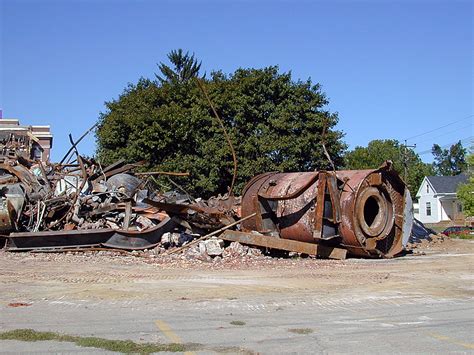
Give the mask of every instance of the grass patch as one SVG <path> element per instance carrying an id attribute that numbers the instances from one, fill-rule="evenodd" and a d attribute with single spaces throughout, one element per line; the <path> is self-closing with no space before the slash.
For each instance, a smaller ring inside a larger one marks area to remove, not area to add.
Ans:
<path id="1" fill-rule="evenodd" d="M 238 321 L 238 320 L 236 321 L 231 321 L 230 323 L 231 325 L 240 326 L 246 325 L 246 322 L 242 321 Z"/>
<path id="2" fill-rule="evenodd" d="M 52 332 L 43 332 L 30 329 L 15 329 L 17 330 L 8 331 L 0 333 L 0 340 L 16 340 L 28 342 L 45 341 L 71 342 L 82 347 L 88 347 L 124 353 L 135 353 L 148 354 L 156 352 L 184 352 L 190 350 L 196 350 L 197 346 L 195 345 L 178 344 L 174 343 L 167 344 L 151 343 L 137 343 L 130 340 L 113 340 L 95 337 L 89 337 L 75 336 Z"/>
<path id="3" fill-rule="evenodd" d="M 450 234 L 450 237 L 456 239 L 463 239 L 470 240 L 474 239 L 474 235 L 466 233 L 467 234 L 462 233 L 464 234 Z"/>
<path id="4" fill-rule="evenodd" d="M 301 334 L 305 335 L 306 334 L 310 334 L 314 332 L 313 329 L 307 328 L 296 328 L 292 329 L 288 329 L 288 333 L 289 332 L 297 334 Z"/>

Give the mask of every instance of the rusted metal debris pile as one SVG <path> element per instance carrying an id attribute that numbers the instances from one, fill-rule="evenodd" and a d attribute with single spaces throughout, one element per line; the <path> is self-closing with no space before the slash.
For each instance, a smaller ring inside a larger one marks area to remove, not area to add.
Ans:
<path id="1" fill-rule="evenodd" d="M 233 222 L 235 199 L 223 198 L 214 198 L 209 200 L 185 204 L 175 203 L 175 197 L 167 195 L 159 195 L 147 189 L 147 180 L 136 176 L 130 171 L 143 163 L 127 164 L 121 161 L 107 167 L 101 167 L 98 163 L 77 155 L 74 162 L 66 164 L 47 164 L 40 162 L 34 162 L 24 157 L 2 157 L 0 164 L 0 231 L 6 238 L 6 246 L 8 250 L 31 250 L 74 247 L 99 247 L 120 248 L 128 250 L 150 248 L 158 244 L 163 233 L 179 228 L 184 230 L 194 236 L 216 229 Z"/>
<path id="2" fill-rule="evenodd" d="M 376 170 L 292 173 L 267 173 L 255 177 L 246 185 L 241 199 L 233 196 L 221 196 L 204 201 L 174 194 L 161 194 L 150 187 L 146 174 L 132 171 L 144 163 L 129 164 L 121 161 L 106 167 L 79 155 L 74 145 L 60 164 L 45 163 L 31 160 L 10 150 L 0 157 L 0 232 L 5 240 L 5 249 L 12 251 L 30 250 L 41 251 L 107 248 L 129 250 L 140 250 L 158 247 L 168 248 L 167 253 L 177 253 L 189 248 L 216 243 L 222 248 L 224 243 L 236 242 L 268 250 L 282 250 L 329 258 L 343 259 L 347 254 L 369 257 L 391 257 L 403 251 L 410 234 L 413 219 L 410 194 L 405 184 L 392 169 L 390 162 Z M 170 236 L 181 241 L 175 244 Z"/>

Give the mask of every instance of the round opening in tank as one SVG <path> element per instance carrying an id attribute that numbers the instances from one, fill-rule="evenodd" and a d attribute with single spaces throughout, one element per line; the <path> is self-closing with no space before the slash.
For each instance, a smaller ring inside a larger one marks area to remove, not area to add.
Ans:
<path id="1" fill-rule="evenodd" d="M 383 192 L 376 187 L 371 186 L 362 191 L 357 200 L 356 211 L 360 228 L 366 237 L 380 237 L 385 229 L 389 227 L 391 228 L 389 220 L 391 214 L 390 212 L 391 204 Z"/>
<path id="2" fill-rule="evenodd" d="M 364 207 L 364 219 L 366 223 L 369 228 L 372 227 L 373 224 L 380 212 L 380 206 L 378 201 L 374 196 L 370 196 L 366 201 Z"/>

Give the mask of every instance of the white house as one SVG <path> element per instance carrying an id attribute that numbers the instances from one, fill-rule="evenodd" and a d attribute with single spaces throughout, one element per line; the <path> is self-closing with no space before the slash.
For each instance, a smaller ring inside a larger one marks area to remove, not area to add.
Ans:
<path id="1" fill-rule="evenodd" d="M 424 223 L 435 223 L 463 218 L 462 213 L 462 204 L 457 200 L 456 191 L 459 184 L 468 182 L 468 177 L 464 173 L 456 176 L 426 176 L 423 181 L 416 195 L 418 203 L 414 205 L 414 209 L 415 218 Z"/>

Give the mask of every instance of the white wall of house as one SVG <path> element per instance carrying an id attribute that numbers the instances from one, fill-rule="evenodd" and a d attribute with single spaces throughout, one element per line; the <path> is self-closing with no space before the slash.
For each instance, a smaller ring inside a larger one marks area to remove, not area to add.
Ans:
<path id="1" fill-rule="evenodd" d="M 426 177 L 423 181 L 417 194 L 418 200 L 419 210 L 418 219 L 423 223 L 436 223 L 440 222 L 442 217 L 441 204 L 435 194 L 435 192 L 432 187 L 429 183 Z M 428 203 L 431 208 L 429 212 Z M 432 212 L 429 214 L 427 213 Z"/>
<path id="2" fill-rule="evenodd" d="M 436 193 L 429 182 L 425 177 L 416 196 L 418 199 L 418 212 L 414 217 L 423 223 L 435 223 L 457 219 L 461 215 L 460 210 L 460 204 L 455 193 Z M 428 203 L 431 208 L 431 213 L 429 213 Z"/>

